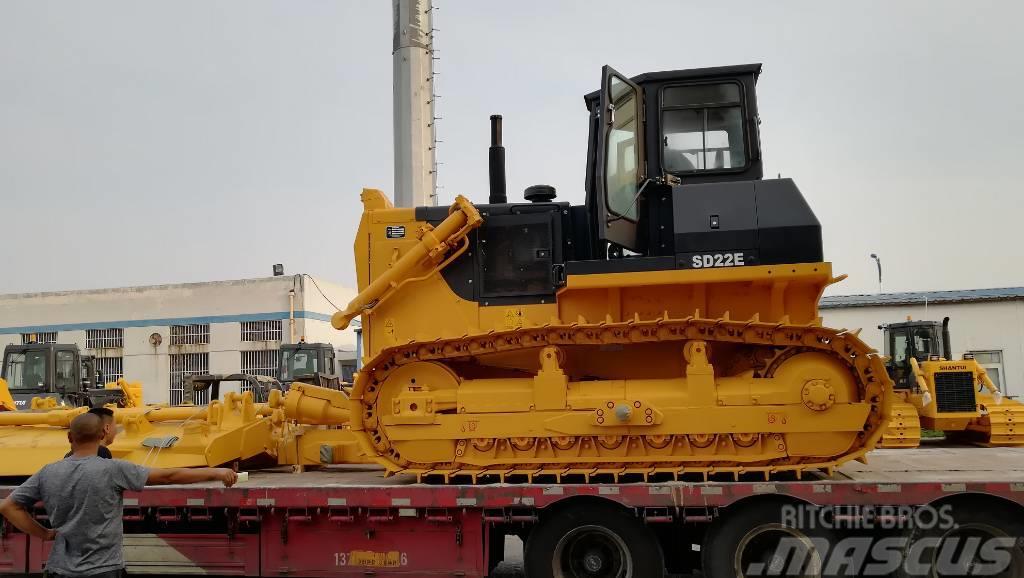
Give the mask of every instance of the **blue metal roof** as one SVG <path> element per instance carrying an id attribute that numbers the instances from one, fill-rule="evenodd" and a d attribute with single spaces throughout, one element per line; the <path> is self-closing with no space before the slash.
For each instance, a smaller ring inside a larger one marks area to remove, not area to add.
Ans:
<path id="1" fill-rule="evenodd" d="M 823 297 L 819 307 L 823 309 L 855 307 L 884 306 L 919 304 L 964 303 L 988 301 L 1024 300 L 1024 287 L 1003 288 L 941 291 L 911 292 L 868 294 L 828 296 Z"/>

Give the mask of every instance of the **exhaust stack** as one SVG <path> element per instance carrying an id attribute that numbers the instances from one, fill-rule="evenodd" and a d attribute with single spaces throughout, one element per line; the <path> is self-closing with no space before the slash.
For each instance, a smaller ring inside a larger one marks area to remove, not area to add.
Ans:
<path id="1" fill-rule="evenodd" d="M 949 323 L 951 318 L 945 317 L 942 322 L 943 355 L 946 360 L 951 361 L 953 360 L 952 355 L 952 349 L 950 339 Z"/>
<path id="2" fill-rule="evenodd" d="M 505 164 L 505 149 L 502 144 L 502 115 L 490 115 L 491 144 L 489 150 L 489 204 L 507 203 Z"/>

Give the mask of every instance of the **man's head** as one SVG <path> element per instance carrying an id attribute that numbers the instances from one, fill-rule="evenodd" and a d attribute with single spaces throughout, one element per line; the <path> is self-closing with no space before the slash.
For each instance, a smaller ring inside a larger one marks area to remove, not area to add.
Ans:
<path id="1" fill-rule="evenodd" d="M 98 445 L 104 436 L 103 419 L 97 415 L 92 413 L 84 413 L 77 416 L 71 421 L 68 438 L 74 450 L 85 447 Z"/>
<path id="2" fill-rule="evenodd" d="M 114 442 L 117 433 L 114 415 L 113 411 L 106 407 L 97 407 L 89 409 L 88 413 L 96 415 L 101 418 L 103 424 L 104 432 L 102 441 L 102 445 L 109 446 Z"/>

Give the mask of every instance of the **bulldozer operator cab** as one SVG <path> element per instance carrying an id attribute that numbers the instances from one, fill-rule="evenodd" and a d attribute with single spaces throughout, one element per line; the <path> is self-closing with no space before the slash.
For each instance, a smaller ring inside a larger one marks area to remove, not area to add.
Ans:
<path id="1" fill-rule="evenodd" d="M 284 385 L 285 389 L 293 382 L 298 381 L 330 387 L 337 387 L 340 383 L 334 347 L 331 343 L 308 343 L 301 341 L 296 344 L 283 344 L 280 349 L 280 366 L 278 380 Z"/>
<path id="2" fill-rule="evenodd" d="M 5 349 L 1 377 L 7 381 L 8 386 L 18 408 L 23 409 L 28 407 L 33 397 L 55 397 L 61 403 L 69 397 L 76 397 L 82 391 L 93 387 L 95 377 L 84 371 L 89 365 L 83 363 L 77 346 L 72 344 L 31 343 L 20 345 L 8 345 Z"/>
<path id="3" fill-rule="evenodd" d="M 593 240 L 590 259 L 647 256 L 647 268 L 708 268 L 822 261 L 819 223 L 791 179 L 763 180 L 756 93 L 761 64 L 649 73 L 629 78 L 606 66 L 602 74 L 602 90 L 584 97 L 591 115 L 587 181 L 587 208 Z"/>
<path id="4" fill-rule="evenodd" d="M 912 388 L 915 382 L 910 363 L 911 357 L 921 363 L 942 359 L 951 360 L 951 353 L 949 349 L 948 317 L 942 323 L 933 321 L 910 321 L 882 326 L 885 354 L 889 359 L 887 367 L 896 388 Z"/>
<path id="5" fill-rule="evenodd" d="M 458 297 L 488 306 L 553 302 L 569 276 L 685 269 L 706 269 L 822 262 L 821 226 L 792 179 L 763 179 L 755 86 L 762 65 L 745 65 L 648 73 L 630 78 L 606 66 L 602 72 L 602 89 L 583 97 L 589 114 L 589 136 L 584 205 L 556 202 L 556 189 L 545 184 L 526 187 L 525 202 L 507 199 L 500 116 L 491 116 L 490 181 L 489 203 L 476 205 L 484 219 L 481 227 L 469 234 L 469 251 L 441 270 L 446 283 Z M 436 226 L 448 217 L 449 207 L 416 207 L 415 219 Z M 388 235 L 405 236 L 405 230 L 397 228 Z"/>

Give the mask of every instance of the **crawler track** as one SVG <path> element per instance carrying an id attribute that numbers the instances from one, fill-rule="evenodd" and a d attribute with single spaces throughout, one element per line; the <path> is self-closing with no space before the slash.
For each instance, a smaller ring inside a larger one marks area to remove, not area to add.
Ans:
<path id="1" fill-rule="evenodd" d="M 880 356 L 853 333 L 812 324 L 766 323 L 755 319 L 737 321 L 727 318 L 704 319 L 697 315 L 673 319 L 667 313 L 660 318 L 594 323 L 583 320 L 422 342 L 413 342 L 388 348 L 367 363 L 357 377 L 351 397 L 354 430 L 364 450 L 392 472 L 402 472 L 424 477 L 468 477 L 475 481 L 482 476 L 548 478 L 560 481 L 563 476 L 626 475 L 677 477 L 687 474 L 763 474 L 765 478 L 784 472 L 799 474 L 812 470 L 830 470 L 873 449 L 882 437 L 892 404 L 891 384 Z M 389 441 L 387 427 L 381 424 L 378 396 L 389 374 L 406 364 L 422 362 L 453 362 L 520 349 L 539 350 L 544 347 L 653 343 L 661 341 L 704 341 L 712 350 L 716 343 L 749 344 L 773 352 L 775 360 L 800 352 L 814 351 L 839 359 L 855 379 L 860 401 L 870 403 L 870 411 L 852 446 L 844 452 L 818 457 L 787 456 L 781 436 L 770 431 L 746 433 L 709 432 L 705 434 L 649 435 L 628 435 L 608 440 L 609 436 L 533 437 L 524 432 L 522 437 L 458 440 L 449 459 L 430 462 L 409 461 Z"/>

